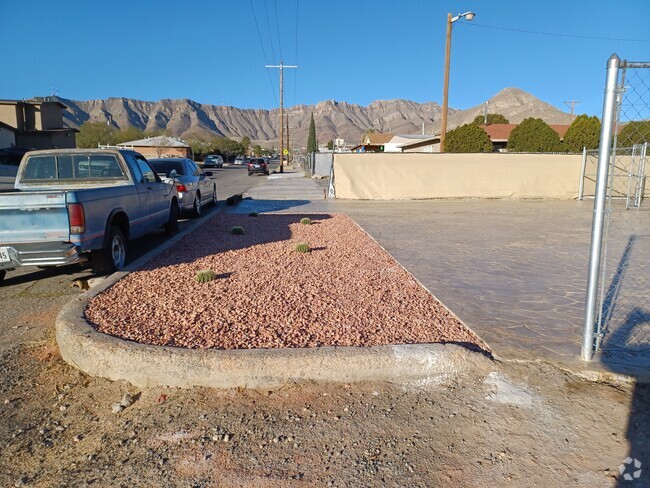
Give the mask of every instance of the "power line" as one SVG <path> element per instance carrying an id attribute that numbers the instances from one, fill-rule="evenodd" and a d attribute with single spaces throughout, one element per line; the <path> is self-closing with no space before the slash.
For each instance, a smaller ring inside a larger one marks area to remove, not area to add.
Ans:
<path id="1" fill-rule="evenodd" d="M 574 108 L 575 104 L 579 104 L 581 103 L 580 101 L 572 100 L 570 101 L 564 101 L 563 103 L 568 107 L 570 107 L 570 114 L 571 120 L 573 123 L 574 112 Z"/>
<path id="2" fill-rule="evenodd" d="M 268 61 L 262 40 L 252 1 L 253 0 L 249 0 L 255 23 L 262 52 L 265 59 L 265 63 L 268 64 Z M 278 104 L 277 96 L 276 95 L 275 90 L 270 72 L 269 73 L 267 69 L 267 73 L 276 105 Z"/>
<path id="3" fill-rule="evenodd" d="M 269 36 L 270 44 L 272 52 L 273 59 L 272 60 L 274 63 L 276 60 L 276 58 L 274 50 L 274 44 L 272 36 L 272 32 L 268 11 L 268 2 L 269 1 L 265 0 L 265 8 L 267 23 L 268 32 Z"/>
<path id="4" fill-rule="evenodd" d="M 280 57 L 281 61 L 283 58 L 281 44 L 281 40 L 279 23 L 277 9 L 277 0 L 274 0 L 275 14 L 276 20 L 276 24 L 278 41 L 278 45 Z"/>
<path id="5" fill-rule="evenodd" d="M 510 28 L 481 24 L 473 22 L 472 23 L 466 22 L 461 24 L 464 26 L 488 28 L 498 30 L 507 31 L 555 37 L 563 37 L 583 39 L 596 40 L 618 41 L 623 42 L 633 42 L 650 43 L 650 39 L 636 39 L 614 38 L 607 37 L 589 36 L 570 34 L 562 34 L 536 31 L 532 31 L 521 29 Z"/>

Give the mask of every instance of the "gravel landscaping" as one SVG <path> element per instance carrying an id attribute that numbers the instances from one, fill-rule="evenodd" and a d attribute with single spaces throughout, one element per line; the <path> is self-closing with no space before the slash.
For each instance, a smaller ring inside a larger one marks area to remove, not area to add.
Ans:
<path id="1" fill-rule="evenodd" d="M 438 342 L 457 343 L 487 351 L 485 344 L 456 318 L 353 221 L 344 215 L 264 214 L 258 216 L 238 215 L 219 215 L 152 260 L 141 270 L 130 274 L 90 301 L 85 315 L 101 332 L 141 343 L 192 348 L 238 349 L 337 346 L 368 346 Z M 198 282 L 195 275 L 204 270 L 214 271 L 213 281 Z M 311 252 L 297 252 L 297 243 L 308 243 Z M 232 227 L 243 227 L 242 235 L 231 233 Z M 304 216 L 313 220 L 311 225 L 299 223 Z"/>

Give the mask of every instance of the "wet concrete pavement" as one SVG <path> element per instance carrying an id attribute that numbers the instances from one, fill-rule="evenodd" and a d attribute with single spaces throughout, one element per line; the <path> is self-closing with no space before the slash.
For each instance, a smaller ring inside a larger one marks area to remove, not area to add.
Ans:
<path id="1" fill-rule="evenodd" d="M 614 326 L 604 340 L 603 353 L 587 364 L 580 359 L 588 259 L 593 205 L 593 201 L 528 200 L 347 201 L 322 198 L 326 180 L 317 181 L 302 177 L 299 172 L 276 176 L 251 191 L 234 212 L 329 212 L 345 213 L 354 219 L 433 294 L 484 340 L 489 344 L 496 356 L 504 359 L 545 360 L 578 370 L 603 370 L 626 374 L 641 375 L 650 372 L 650 331 L 632 338 L 619 344 L 613 343 L 618 334 Z M 627 280 L 626 307 L 645 318 L 643 305 L 649 302 L 645 263 L 650 261 L 650 239 L 646 236 L 635 241 L 634 260 L 641 265 L 630 267 L 639 279 Z M 616 264 L 625 253 L 627 227 L 620 229 L 618 237 L 608 248 L 611 276 L 606 274 L 604 283 L 614 282 Z M 650 215 L 644 215 L 640 231 L 650 228 Z M 649 322 L 641 320 L 633 326 L 642 332 Z"/>

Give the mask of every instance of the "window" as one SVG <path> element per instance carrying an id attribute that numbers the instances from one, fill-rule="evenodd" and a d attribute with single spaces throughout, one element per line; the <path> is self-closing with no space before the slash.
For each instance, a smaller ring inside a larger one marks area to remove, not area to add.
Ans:
<path id="1" fill-rule="evenodd" d="M 158 181 L 155 173 L 146 160 L 143 156 L 136 154 L 135 157 L 137 165 L 139 169 L 142 174 L 142 178 L 141 182 L 154 182 Z"/>
<path id="2" fill-rule="evenodd" d="M 67 180 L 126 179 L 122 169 L 114 154 L 81 154 L 38 155 L 28 158 L 22 177 L 23 180 Z"/>

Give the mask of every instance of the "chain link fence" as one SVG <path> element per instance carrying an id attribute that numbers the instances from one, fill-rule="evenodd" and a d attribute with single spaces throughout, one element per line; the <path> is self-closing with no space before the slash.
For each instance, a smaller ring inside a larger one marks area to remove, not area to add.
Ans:
<path id="1" fill-rule="evenodd" d="M 650 137 L 650 63 L 631 63 L 615 59 L 617 66 L 613 66 L 611 57 L 608 70 L 614 70 L 610 79 L 616 83 L 611 93 L 612 111 L 607 110 L 607 90 L 603 114 L 603 125 L 599 152 L 585 151 L 583 155 L 583 172 L 580 188 L 580 198 L 594 197 L 595 201 L 590 262 L 590 280 L 585 318 L 585 335 L 583 343 L 583 359 L 590 359 L 594 352 L 600 352 L 602 362 L 639 368 L 645 360 L 650 367 L 650 275 L 650 185 L 647 180 L 650 173 L 647 160 Z M 598 238 L 602 244 L 598 250 Z"/>

